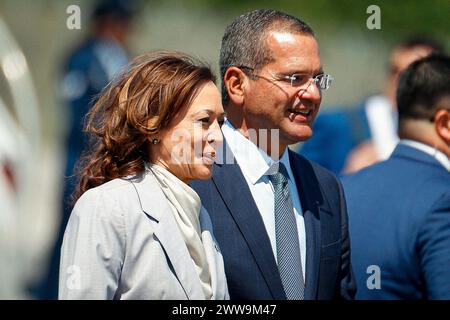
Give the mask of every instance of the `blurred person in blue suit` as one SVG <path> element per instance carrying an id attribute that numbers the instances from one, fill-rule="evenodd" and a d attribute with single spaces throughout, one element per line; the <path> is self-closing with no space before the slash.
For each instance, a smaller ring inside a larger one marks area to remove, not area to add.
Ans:
<path id="1" fill-rule="evenodd" d="M 134 3 L 130 1 L 118 0 L 102 0 L 97 3 L 92 14 L 92 31 L 88 38 L 86 39 L 70 53 L 64 64 L 60 89 L 60 93 L 65 104 L 68 108 L 68 121 L 64 148 L 65 152 L 64 190 L 63 192 L 61 220 L 47 275 L 44 278 L 37 288 L 31 289 L 36 298 L 43 299 L 53 299 L 57 297 L 59 260 L 59 250 L 61 246 L 63 234 L 72 208 L 71 203 L 71 198 L 77 182 L 75 177 L 76 165 L 81 156 L 83 151 L 87 144 L 87 137 L 83 131 L 83 124 L 84 118 L 99 93 L 129 61 L 126 45 L 131 32 L 131 23 L 135 10 Z"/>
<path id="2" fill-rule="evenodd" d="M 415 36 L 395 46 L 390 54 L 389 69 L 385 88 L 383 93 L 367 97 L 354 109 L 346 109 L 340 108 L 319 115 L 314 124 L 314 136 L 301 147 L 301 154 L 337 174 L 354 172 L 378 161 L 387 159 L 393 150 L 398 141 L 397 130 L 397 112 L 395 104 L 395 94 L 399 75 L 410 63 L 431 53 L 441 51 L 441 46 L 431 39 Z"/>
<path id="3" fill-rule="evenodd" d="M 71 53 L 65 63 L 61 88 L 62 97 L 69 108 L 69 125 L 66 143 L 67 156 L 66 177 L 72 176 L 75 163 L 79 158 L 86 142 L 86 137 L 82 129 L 83 119 L 96 96 L 108 83 L 119 70 L 128 63 L 129 59 L 126 47 L 126 43 L 130 34 L 130 24 L 133 11 L 126 1 L 108 0 L 99 3 L 92 14 L 93 24 L 93 33 Z"/>
<path id="4" fill-rule="evenodd" d="M 347 201 L 352 252 L 352 263 L 358 287 L 357 299 L 450 299 L 450 56 L 432 55 L 412 63 L 402 74 L 399 81 L 397 96 L 400 141 L 389 159 L 343 178 L 343 183 Z"/>

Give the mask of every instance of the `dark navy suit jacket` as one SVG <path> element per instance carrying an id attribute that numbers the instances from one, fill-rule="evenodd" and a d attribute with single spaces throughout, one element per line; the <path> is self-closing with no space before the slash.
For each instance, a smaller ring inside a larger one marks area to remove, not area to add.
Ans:
<path id="1" fill-rule="evenodd" d="M 358 287 L 357 299 L 450 299 L 450 173 L 433 157 L 423 152 L 400 143 L 388 160 L 343 178 L 343 183 L 348 206 L 352 253 L 352 262 Z M 375 288 L 377 272 L 371 266 L 379 266 L 379 289 Z"/>
<path id="2" fill-rule="evenodd" d="M 196 181 L 191 184 L 200 196 L 204 207 L 208 210 L 213 224 L 215 237 L 219 243 L 225 263 L 225 270 L 231 299 L 286 299 L 278 269 L 263 221 L 250 190 L 238 164 L 215 164 L 212 179 L 205 181 Z M 305 221 L 306 237 L 306 262 L 305 299 L 322 299 L 345 298 L 350 299 L 354 296 L 355 286 L 351 270 L 347 215 L 343 192 L 340 184 L 333 174 L 289 150 L 290 162 L 299 193 Z"/>

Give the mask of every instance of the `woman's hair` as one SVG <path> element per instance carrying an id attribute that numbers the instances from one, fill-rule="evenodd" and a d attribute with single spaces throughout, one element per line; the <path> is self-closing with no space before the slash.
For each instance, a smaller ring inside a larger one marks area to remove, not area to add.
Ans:
<path id="1" fill-rule="evenodd" d="M 91 143 L 78 165 L 79 184 L 72 198 L 74 202 L 86 191 L 116 178 L 137 175 L 145 170 L 145 162 L 149 160 L 150 136 L 162 129 L 167 127 L 184 106 L 190 105 L 202 86 L 209 81 L 215 82 L 215 78 L 210 68 L 189 56 L 178 52 L 159 51 L 140 56 L 133 60 L 126 70 L 117 76 L 114 81 L 102 90 L 97 101 L 86 116 L 85 131 L 90 135 Z"/>

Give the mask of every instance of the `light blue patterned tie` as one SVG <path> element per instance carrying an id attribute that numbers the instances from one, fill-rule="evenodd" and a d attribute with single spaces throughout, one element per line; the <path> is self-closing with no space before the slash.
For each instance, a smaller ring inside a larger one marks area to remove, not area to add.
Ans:
<path id="1" fill-rule="evenodd" d="M 277 173 L 268 176 L 273 185 L 275 196 L 275 221 L 276 243 L 278 268 L 280 273 L 282 283 L 288 300 L 304 300 L 304 283 L 302 271 L 298 232 L 293 205 L 291 200 L 287 178 L 288 174 L 284 165 L 280 161 Z"/>

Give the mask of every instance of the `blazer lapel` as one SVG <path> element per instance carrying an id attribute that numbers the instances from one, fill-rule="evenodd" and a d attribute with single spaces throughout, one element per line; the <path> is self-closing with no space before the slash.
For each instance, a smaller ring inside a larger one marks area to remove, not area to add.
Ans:
<path id="1" fill-rule="evenodd" d="M 131 181 L 136 189 L 143 212 L 146 214 L 153 226 L 154 234 L 160 243 L 178 280 L 183 288 L 188 299 L 205 299 L 198 276 L 186 246 L 184 245 L 184 241 L 174 218 L 171 213 L 170 208 L 165 196 L 159 186 L 152 173 L 147 171 L 139 181 Z"/>
<path id="2" fill-rule="evenodd" d="M 311 300 L 315 299 L 317 294 L 321 247 L 321 230 L 319 210 L 319 203 L 323 202 L 318 182 L 314 174 L 313 169 L 309 163 L 298 156 L 294 155 L 293 151 L 289 151 L 290 163 L 299 194 L 305 223 L 306 237 L 306 259 L 305 300 Z"/>
<path id="3" fill-rule="evenodd" d="M 204 245 L 206 257 L 211 275 L 211 284 L 213 295 L 211 300 L 225 300 L 229 299 L 227 284 L 225 275 L 224 264 L 220 249 L 213 236 L 213 227 L 208 212 L 202 207 L 199 217 L 202 230 L 202 241 Z"/>
<path id="4" fill-rule="evenodd" d="M 223 200 L 237 224 L 245 240 L 246 241 L 274 299 L 286 299 L 276 263 L 271 246 L 262 218 L 253 198 L 246 181 L 238 165 L 235 163 L 231 164 L 216 164 L 212 180 L 216 186 Z"/>

